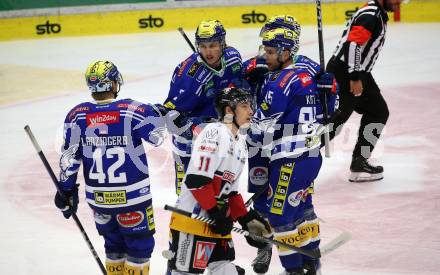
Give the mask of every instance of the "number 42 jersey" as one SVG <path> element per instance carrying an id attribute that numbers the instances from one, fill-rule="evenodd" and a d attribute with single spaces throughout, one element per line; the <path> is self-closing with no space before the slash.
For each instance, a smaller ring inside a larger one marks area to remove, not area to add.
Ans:
<path id="1" fill-rule="evenodd" d="M 139 209 L 151 205 L 151 198 L 147 158 L 142 142 L 143 139 L 156 146 L 160 145 L 163 141 L 164 123 L 159 114 L 155 111 L 153 106 L 144 104 L 130 99 L 122 99 L 96 103 L 88 102 L 82 103 L 73 108 L 66 116 L 64 130 L 64 141 L 60 163 L 60 188 L 66 191 L 71 190 L 76 183 L 78 170 L 82 161 L 85 183 L 86 199 L 89 205 L 100 213 L 107 214 L 123 213 Z"/>

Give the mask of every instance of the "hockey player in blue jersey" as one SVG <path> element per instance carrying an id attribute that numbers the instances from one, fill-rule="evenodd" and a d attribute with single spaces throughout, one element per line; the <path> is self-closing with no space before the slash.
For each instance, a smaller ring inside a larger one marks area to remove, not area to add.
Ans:
<path id="1" fill-rule="evenodd" d="M 263 35 L 264 57 L 270 73 L 267 75 L 261 90 L 261 100 L 255 115 L 258 126 L 264 134 L 264 138 L 260 140 L 263 151 L 268 152 L 269 163 L 268 168 L 269 190 L 266 199 L 267 217 L 274 230 L 275 239 L 300 247 L 310 249 L 319 247 L 319 224 L 312 205 L 313 181 L 318 174 L 321 164 L 319 128 L 320 124 L 317 117 L 322 109 L 317 86 L 317 82 L 306 68 L 297 67 L 293 61 L 299 46 L 299 40 L 297 34 L 288 28 L 277 28 L 266 31 Z M 316 270 L 319 263 L 314 259 L 283 248 L 278 248 L 280 260 L 285 270 L 284 274 L 316 274 Z"/>
<path id="2" fill-rule="evenodd" d="M 94 101 L 81 103 L 73 108 L 67 115 L 65 120 L 64 139 L 60 161 L 60 175 L 59 186 L 71 203 L 72 207 L 57 193 L 55 197 L 55 205 L 62 210 L 64 216 L 68 218 L 77 210 L 78 200 L 78 191 L 77 176 L 82 162 L 85 182 L 86 201 L 93 210 L 95 223 L 99 234 L 103 236 L 105 243 L 106 260 L 105 264 L 108 275 L 149 275 L 149 260 L 155 244 L 153 236 L 155 230 L 147 160 L 143 144 L 144 140 L 158 147 L 164 140 L 165 122 L 156 108 L 130 99 L 115 100 L 123 82 L 122 77 L 115 65 L 108 61 L 96 61 L 88 67 L 85 76 Z"/>
<path id="3" fill-rule="evenodd" d="M 173 154 L 175 159 L 176 181 L 176 193 L 180 194 L 180 187 L 190 158 L 193 135 L 193 131 L 199 129 L 198 125 L 216 118 L 217 117 L 214 105 L 214 99 L 217 92 L 222 89 L 227 87 L 236 82 L 241 78 L 241 71 L 242 63 L 240 53 L 234 48 L 226 45 L 225 37 L 226 32 L 221 22 L 214 20 L 209 21 L 202 21 L 197 28 L 195 37 L 197 52 L 190 56 L 176 67 L 172 77 L 168 96 L 164 103 L 163 113 L 167 113 L 168 121 L 172 121 L 168 128 L 173 135 Z"/>
<path id="4" fill-rule="evenodd" d="M 268 186 L 268 177 L 269 157 L 257 146 L 253 146 L 251 141 L 249 145 L 250 156 L 248 161 L 249 169 L 248 192 L 255 193 Z M 264 55 L 264 49 L 262 44 L 259 55 L 244 62 L 243 65 L 243 74 L 245 79 L 249 82 L 253 92 L 257 106 L 263 103 L 264 98 L 261 94 L 261 87 L 269 71 Z M 301 27 L 297 20 L 292 16 L 288 15 L 278 15 L 270 18 L 266 24 L 262 28 L 260 32 L 260 38 L 267 31 L 278 28 L 284 28 L 292 31 L 299 38 L 301 31 Z M 293 66 L 297 69 L 302 69 L 307 71 L 311 77 L 319 81 L 323 80 L 333 82 L 333 79 L 328 79 L 329 75 L 320 74 L 320 66 L 315 62 L 306 56 L 295 54 L 292 58 Z M 252 261 L 253 271 L 259 274 L 264 274 L 268 270 L 271 259 L 272 251 L 272 245 L 268 244 L 267 246 L 258 250 L 257 257 Z M 253 206 L 259 213 L 265 216 L 268 209 L 266 206 L 266 195 L 260 195 L 254 201 Z M 336 99 L 336 95 L 330 94 L 330 105 L 335 103 Z M 296 45 L 293 51 L 297 52 L 299 45 Z"/>

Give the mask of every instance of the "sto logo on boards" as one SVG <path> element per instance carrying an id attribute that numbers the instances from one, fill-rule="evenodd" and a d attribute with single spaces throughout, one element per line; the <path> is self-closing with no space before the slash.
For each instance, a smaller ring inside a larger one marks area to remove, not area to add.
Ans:
<path id="1" fill-rule="evenodd" d="M 242 17 L 242 22 L 243 24 L 247 24 L 254 23 L 252 24 L 259 23 L 265 23 L 267 19 L 267 18 L 266 14 L 262 13 L 256 13 L 253 9 L 251 13 L 242 14 L 241 19 Z"/>
<path id="2" fill-rule="evenodd" d="M 56 23 L 50 23 L 48 19 L 45 24 L 42 24 L 36 25 L 36 31 L 37 35 L 52 34 L 56 34 L 60 32 L 61 32 L 61 25 Z"/>
<path id="3" fill-rule="evenodd" d="M 139 22 L 139 28 L 143 29 L 144 28 L 155 28 L 153 27 L 159 28 L 163 26 L 164 25 L 164 21 L 162 18 L 158 17 L 153 17 L 152 15 L 148 15 L 150 16 L 146 18 L 140 18 L 138 22 Z"/>

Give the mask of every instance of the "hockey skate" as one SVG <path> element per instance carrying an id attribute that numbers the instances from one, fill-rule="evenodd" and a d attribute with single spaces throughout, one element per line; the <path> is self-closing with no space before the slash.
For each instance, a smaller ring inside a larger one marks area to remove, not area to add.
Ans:
<path id="1" fill-rule="evenodd" d="M 272 255 L 272 246 L 273 245 L 269 244 L 265 247 L 258 250 L 256 258 L 254 259 L 252 263 L 253 271 L 257 274 L 264 274 L 268 271 Z"/>
<path id="2" fill-rule="evenodd" d="M 382 166 L 373 166 L 368 163 L 367 159 L 366 159 L 361 156 L 359 157 L 353 158 L 350 168 L 351 172 L 349 179 L 350 182 L 366 182 L 377 181 L 383 179 L 383 170 L 384 170 Z"/>
<path id="3" fill-rule="evenodd" d="M 303 265 L 304 273 L 306 275 L 321 275 L 321 267 L 320 260 L 312 260 L 308 261 L 305 261 Z"/>

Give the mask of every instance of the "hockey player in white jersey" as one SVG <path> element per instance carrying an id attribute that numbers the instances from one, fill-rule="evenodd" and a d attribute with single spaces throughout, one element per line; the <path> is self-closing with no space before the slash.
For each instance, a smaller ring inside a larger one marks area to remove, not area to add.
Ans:
<path id="1" fill-rule="evenodd" d="M 169 263 L 173 275 L 182 274 L 202 274 L 206 268 L 213 275 L 239 275 L 244 274 L 244 270 L 231 262 L 235 259 L 235 252 L 230 233 L 234 221 L 238 221 L 244 229 L 255 234 L 269 236 L 271 229 L 267 222 L 253 210 L 248 211 L 245 206 L 242 197 L 238 192 L 238 180 L 247 159 L 246 131 L 240 131 L 248 126 L 253 113 L 252 107 L 252 97 L 248 92 L 235 88 L 226 88 L 217 95 L 215 105 L 220 121 L 208 124 L 197 137 L 194 144 L 188 168 L 177 203 L 177 207 L 183 210 L 211 218 L 216 222 L 212 225 L 175 213 L 172 214 L 170 225 L 171 233 L 171 250 L 174 256 Z M 248 244 L 257 247 L 266 245 L 247 237 Z"/>

